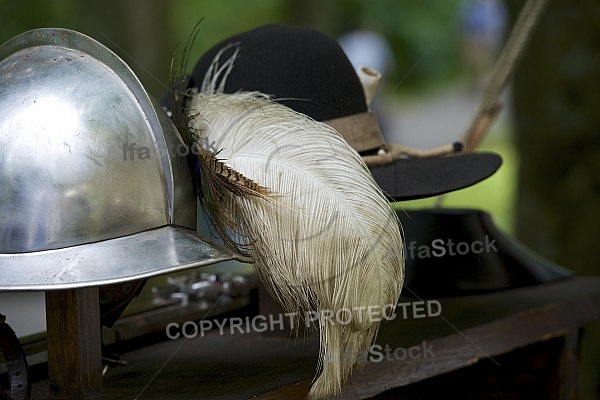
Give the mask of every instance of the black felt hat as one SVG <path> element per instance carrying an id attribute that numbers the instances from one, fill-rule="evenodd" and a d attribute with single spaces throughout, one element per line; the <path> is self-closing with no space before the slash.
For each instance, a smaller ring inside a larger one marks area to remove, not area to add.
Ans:
<path id="1" fill-rule="evenodd" d="M 501 158 L 495 153 L 454 154 L 431 157 L 396 157 L 389 152 L 391 145 L 386 143 L 373 114 L 369 110 L 363 87 L 352 65 L 336 40 L 318 31 L 291 25 L 267 25 L 231 37 L 222 41 L 204 53 L 195 66 L 191 82 L 192 86 L 200 87 L 213 61 L 221 50 L 221 60 L 227 60 L 234 51 L 238 51 L 233 68 L 225 81 L 224 92 L 258 91 L 272 96 L 274 100 L 314 119 L 331 125 L 359 152 L 369 167 L 376 181 L 392 200 L 406 200 L 433 196 L 470 186 L 492 175 L 501 166 Z"/>
<path id="2" fill-rule="evenodd" d="M 538 284 L 572 277 L 572 272 L 539 256 L 500 230 L 489 213 L 475 209 L 456 209 L 440 208 L 438 209 L 404 210 L 397 212 L 405 233 L 405 247 L 404 251 L 406 274 L 403 293 L 415 297 L 441 297 L 480 294 L 492 291 L 531 286 Z"/>

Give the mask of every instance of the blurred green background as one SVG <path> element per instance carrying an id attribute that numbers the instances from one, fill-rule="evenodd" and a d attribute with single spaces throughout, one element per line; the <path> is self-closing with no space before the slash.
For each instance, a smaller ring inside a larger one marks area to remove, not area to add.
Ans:
<path id="1" fill-rule="evenodd" d="M 428 51 L 426 60 L 416 66 L 403 84 L 407 88 L 418 88 L 446 78 L 455 78 L 461 69 L 458 56 L 458 23 L 451 23 L 456 17 L 461 0 L 429 1 L 392 0 L 376 1 L 344 0 L 336 1 L 294 0 L 246 0 L 201 1 L 187 0 L 174 1 L 158 0 L 151 2 L 140 0 L 94 2 L 86 0 L 27 0 L 19 2 L 1 0 L 0 42 L 26 30 L 39 27 L 57 26 L 74 29 L 87 33 L 124 57 L 139 74 L 146 85 L 155 88 L 155 78 L 166 84 L 169 59 L 164 59 L 161 67 L 138 65 L 129 58 L 138 51 L 127 46 L 135 37 L 146 33 L 148 51 L 168 57 L 178 44 L 185 43 L 196 23 L 203 18 L 194 50 L 198 56 L 212 44 L 228 36 L 266 23 L 281 22 L 297 23 L 320 29 L 334 36 L 358 28 L 373 29 L 383 34 L 391 42 L 399 74 L 408 71 L 437 38 L 436 44 Z M 155 77 L 143 76 L 150 71 Z M 438 37 L 446 27 L 445 35 Z"/>
<path id="2" fill-rule="evenodd" d="M 281 22 L 301 24 L 319 29 L 335 37 L 356 29 L 374 30 L 386 38 L 393 53 L 393 65 L 385 77 L 380 103 L 394 97 L 393 107 L 402 110 L 403 96 L 426 106 L 429 97 L 435 97 L 439 89 L 461 87 L 465 80 L 466 70 L 461 52 L 459 11 L 464 2 L 460 0 L 429 1 L 393 0 L 366 1 L 362 0 L 321 1 L 315 0 L 239 0 L 205 1 L 184 0 L 176 1 L 157 0 L 151 2 L 140 0 L 114 1 L 62 0 L 16 1 L 0 0 L 0 43 L 27 29 L 53 26 L 74 29 L 87 34 L 104 44 L 123 58 L 136 73 L 151 95 L 158 99 L 168 85 L 172 58 L 178 60 L 194 27 L 200 20 L 199 33 L 192 49 L 189 70 L 197 57 L 218 41 L 236 33 L 264 24 Z M 483 208 L 491 213 L 503 229 L 512 232 L 513 226 L 510 211 L 513 207 L 515 174 L 515 159 L 509 124 L 500 124 L 493 127 L 495 133 L 483 143 L 482 148 L 499 152 L 503 157 L 504 163 L 500 171 L 490 179 L 469 189 L 448 195 L 444 200 L 444 205 Z M 434 199 L 397 204 L 397 207 L 417 207 L 433 205 Z M 466 127 L 466 121 L 464 126 L 453 126 L 457 134 Z"/>

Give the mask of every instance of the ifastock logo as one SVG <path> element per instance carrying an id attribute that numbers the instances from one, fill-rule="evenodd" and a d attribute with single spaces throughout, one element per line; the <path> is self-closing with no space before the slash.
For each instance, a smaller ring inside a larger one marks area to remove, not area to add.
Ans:
<path id="1" fill-rule="evenodd" d="M 484 241 L 462 242 L 454 243 L 450 238 L 446 239 L 435 239 L 429 244 L 424 244 L 417 246 L 417 241 L 412 241 L 405 245 L 403 253 L 405 258 L 409 259 L 420 258 L 425 258 L 451 256 L 457 256 L 465 255 L 471 252 L 475 254 L 480 254 L 484 252 L 497 252 L 494 239 L 490 241 L 489 236 L 485 234 Z M 394 247 L 389 249 L 386 258 L 396 257 L 397 258 L 401 257 L 401 252 Z"/>
<path id="2" fill-rule="evenodd" d="M 205 336 L 206 332 L 217 328 L 220 335 L 255 332 L 259 333 L 267 331 L 285 330 L 287 320 L 292 329 L 303 323 L 306 328 L 319 324 L 342 325 L 347 325 L 356 320 L 360 322 L 367 321 L 371 322 L 390 321 L 399 317 L 403 319 L 433 317 L 439 316 L 442 311 L 441 304 L 435 300 L 407 302 L 382 306 L 365 306 L 350 308 L 341 308 L 335 311 L 331 310 L 308 311 L 302 315 L 295 312 L 269 316 L 259 315 L 243 318 L 239 317 L 227 318 L 220 320 L 203 320 L 199 322 L 187 321 L 181 325 L 174 322 L 168 324 L 166 328 L 166 336 L 171 339 L 177 339 L 182 336 L 188 339 Z"/>
<path id="3" fill-rule="evenodd" d="M 127 161 L 151 159 L 153 154 L 157 154 L 153 147 L 141 146 L 136 142 L 128 142 L 122 144 L 122 157 L 123 161 Z M 169 154 L 175 154 L 182 157 L 187 157 L 190 153 L 194 155 L 199 155 L 197 149 L 201 147 L 215 153 L 219 151 L 216 147 L 216 142 L 210 142 L 205 138 L 198 139 L 199 147 L 193 146 L 191 147 L 184 143 L 178 144 L 175 148 L 171 148 Z M 158 148 L 158 153 L 161 157 L 165 150 L 162 148 Z"/>
<path id="4" fill-rule="evenodd" d="M 324 360 L 325 363 L 330 363 L 346 365 L 352 365 L 356 363 L 364 363 L 368 361 L 375 363 L 385 360 L 389 361 L 398 360 L 426 358 L 431 358 L 436 357 L 432 350 L 434 345 L 428 345 L 424 340 L 421 345 L 412 346 L 407 349 L 400 347 L 393 349 L 387 344 L 383 347 L 377 344 L 370 346 L 368 351 L 358 351 L 342 350 L 340 354 L 336 354 L 330 349 L 325 353 Z"/>

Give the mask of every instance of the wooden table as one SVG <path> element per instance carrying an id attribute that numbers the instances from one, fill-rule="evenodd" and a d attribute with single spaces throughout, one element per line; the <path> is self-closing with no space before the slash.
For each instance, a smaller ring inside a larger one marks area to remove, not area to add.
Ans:
<path id="1" fill-rule="evenodd" d="M 383 325 L 376 343 L 395 349 L 421 345 L 425 340 L 435 357 L 398 360 L 394 359 L 368 364 L 362 373 L 356 374 L 344 388 L 340 399 L 398 399 L 421 398 L 436 398 L 450 392 L 461 399 L 480 398 L 509 399 L 574 399 L 577 379 L 577 346 L 581 327 L 600 318 L 600 277 L 577 277 L 553 283 L 474 296 L 439 299 L 443 311 L 436 317 L 415 318 L 410 312 L 406 320 L 401 316 Z M 315 372 L 318 344 L 314 337 L 292 340 L 264 335 L 253 331 L 242 333 L 220 335 L 218 329 L 190 339 L 167 340 L 123 354 L 128 366 L 111 369 L 103 379 L 103 399 L 244 399 L 256 396 L 260 399 L 303 399 Z M 34 383 L 32 399 L 43 399 L 48 397 L 48 381 Z M 401 297 L 400 302 L 412 302 L 418 299 Z"/>

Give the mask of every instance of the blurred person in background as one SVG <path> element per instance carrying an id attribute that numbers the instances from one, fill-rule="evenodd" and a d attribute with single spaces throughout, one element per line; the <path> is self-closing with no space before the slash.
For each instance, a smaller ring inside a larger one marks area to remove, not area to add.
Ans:
<path id="1" fill-rule="evenodd" d="M 380 89 L 384 86 L 386 77 L 390 75 L 394 67 L 394 56 L 389 43 L 385 37 L 379 33 L 367 30 L 355 30 L 344 34 L 338 38 L 338 42 L 357 72 L 362 66 L 377 70 L 381 74 L 382 78 L 380 85 Z M 377 115 L 378 122 L 382 132 L 390 131 L 387 127 L 389 123 L 381 103 L 383 98 L 376 95 L 370 105 L 371 110 Z"/>
<path id="2" fill-rule="evenodd" d="M 488 73 L 491 69 L 504 41 L 507 12 L 505 5 L 499 0 L 468 0 L 461 10 L 461 31 L 463 56 L 469 79 L 469 90 L 474 91 L 479 90 Z"/>

